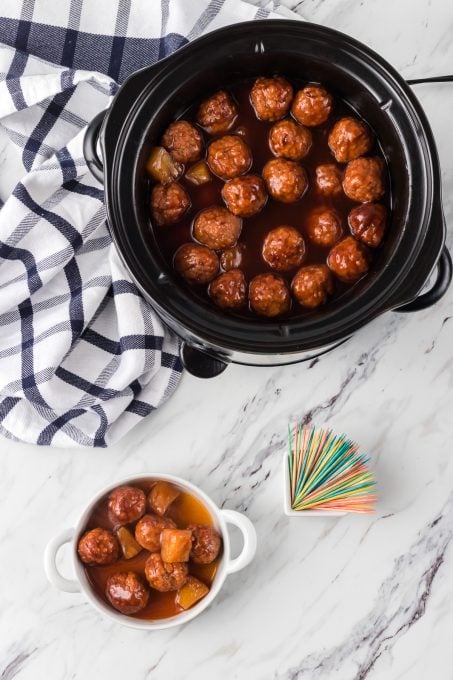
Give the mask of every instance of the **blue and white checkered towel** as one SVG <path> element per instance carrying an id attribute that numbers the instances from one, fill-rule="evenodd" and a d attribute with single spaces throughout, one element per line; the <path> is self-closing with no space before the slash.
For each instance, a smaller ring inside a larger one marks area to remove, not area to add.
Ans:
<path id="1" fill-rule="evenodd" d="M 163 57 L 202 33 L 238 21 L 271 16 L 270 6 L 258 7 L 239 0 L 62 0 L 0 0 L 0 125 L 21 152 L 23 177 L 0 210 L 0 431 L 4 436 L 25 442 L 59 446 L 104 446 L 115 441 L 172 394 L 181 376 L 178 341 L 140 296 L 117 256 L 106 226 L 102 188 L 87 170 L 81 150 L 85 127 L 95 114 L 108 106 L 119 84 L 132 72 Z M 278 2 L 268 3 L 274 10 Z"/>

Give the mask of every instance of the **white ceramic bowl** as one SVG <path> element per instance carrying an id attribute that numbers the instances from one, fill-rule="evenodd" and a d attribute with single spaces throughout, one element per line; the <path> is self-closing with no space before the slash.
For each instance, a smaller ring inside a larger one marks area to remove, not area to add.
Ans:
<path id="1" fill-rule="evenodd" d="M 66 529 L 48 542 L 44 556 L 44 565 L 47 578 L 56 588 L 69 593 L 82 593 L 91 605 L 101 613 L 114 621 L 133 628 L 152 630 L 164 629 L 188 622 L 205 610 L 218 594 L 227 576 L 244 568 L 250 563 L 256 553 L 256 533 L 253 525 L 246 516 L 233 510 L 219 509 L 207 495 L 194 485 L 178 477 L 167 474 L 145 473 L 121 479 L 100 490 L 86 507 L 75 527 Z M 105 495 L 115 488 L 126 483 L 131 484 L 147 478 L 164 480 L 174 483 L 200 500 L 212 515 L 216 527 L 223 539 L 223 553 L 215 577 L 208 594 L 198 603 L 188 610 L 169 618 L 158 620 L 142 620 L 124 615 L 114 610 L 98 597 L 88 582 L 84 568 L 77 555 L 77 542 L 96 503 Z M 71 556 L 76 579 L 68 579 L 61 575 L 56 564 L 58 550 L 66 543 L 71 543 Z M 232 523 L 241 531 L 243 538 L 242 552 L 235 558 L 231 559 L 230 540 L 227 525 Z"/>

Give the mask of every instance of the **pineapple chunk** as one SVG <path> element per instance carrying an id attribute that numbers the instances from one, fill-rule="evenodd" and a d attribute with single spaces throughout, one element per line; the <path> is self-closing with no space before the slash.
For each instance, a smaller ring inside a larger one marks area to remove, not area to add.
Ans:
<path id="1" fill-rule="evenodd" d="M 185 584 L 177 591 L 176 602 L 182 609 L 186 610 L 190 608 L 201 599 L 206 596 L 210 589 L 202 582 L 193 576 L 189 575 Z"/>
<path id="2" fill-rule="evenodd" d="M 151 509 L 157 514 L 161 516 L 165 515 L 169 506 L 180 495 L 180 491 L 176 487 L 169 483 L 164 481 L 158 481 L 152 488 L 148 496 L 148 503 Z"/>
<path id="3" fill-rule="evenodd" d="M 146 164 L 146 168 L 149 175 L 155 180 L 163 184 L 167 184 L 177 179 L 183 173 L 183 166 L 172 158 L 168 151 L 162 147 L 153 148 Z"/>
<path id="4" fill-rule="evenodd" d="M 192 546 L 192 531 L 169 528 L 162 530 L 160 538 L 161 542 L 161 556 L 163 561 L 168 563 L 179 562 L 188 562 L 190 553 Z"/>
<path id="5" fill-rule="evenodd" d="M 209 168 L 205 161 L 199 161 L 188 169 L 185 175 L 186 179 L 195 185 L 201 185 L 210 182 L 212 178 Z"/>
<path id="6" fill-rule="evenodd" d="M 116 534 L 122 550 L 123 557 L 126 559 L 130 559 L 136 556 L 142 549 L 142 548 L 135 539 L 131 532 L 126 528 L 126 527 L 122 526 L 117 529 Z"/>

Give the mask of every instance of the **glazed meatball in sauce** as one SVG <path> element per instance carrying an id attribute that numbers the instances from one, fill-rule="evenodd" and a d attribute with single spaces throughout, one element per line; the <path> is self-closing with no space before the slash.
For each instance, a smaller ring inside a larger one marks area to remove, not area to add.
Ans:
<path id="1" fill-rule="evenodd" d="M 197 123 L 212 135 L 224 133 L 231 129 L 238 115 L 238 110 L 236 104 L 230 95 L 225 91 L 221 90 L 204 101 L 200 106 L 197 113 Z"/>
<path id="2" fill-rule="evenodd" d="M 124 614 L 128 615 L 135 614 L 146 607 L 149 597 L 149 590 L 134 572 L 119 572 L 110 576 L 107 581 L 106 592 L 107 597 L 114 608 Z"/>
<path id="3" fill-rule="evenodd" d="M 382 204 L 376 203 L 368 203 L 356 207 L 349 213 L 348 222 L 352 235 L 358 240 L 371 247 L 375 248 L 379 246 L 383 238 L 386 227 L 387 210 Z"/>
<path id="4" fill-rule="evenodd" d="M 151 211 L 153 217 L 159 225 L 173 224 L 180 221 L 191 205 L 190 199 L 185 189 L 178 182 L 173 182 L 166 185 L 159 184 L 155 185 L 151 193 Z"/>
<path id="5" fill-rule="evenodd" d="M 209 285 L 209 295 L 216 305 L 223 308 L 240 308 L 245 305 L 247 298 L 247 286 L 243 272 L 239 269 L 231 269 L 221 274 Z"/>
<path id="6" fill-rule="evenodd" d="M 225 249 L 220 256 L 220 263 L 222 270 L 227 271 L 234 269 L 240 268 L 242 263 L 244 251 L 244 245 L 237 245 L 230 248 Z"/>
<path id="7" fill-rule="evenodd" d="M 316 175 L 316 187 L 319 193 L 324 196 L 335 197 L 341 196 L 343 192 L 342 183 L 343 177 L 343 173 L 339 166 L 335 164 L 330 163 L 328 164 L 322 164 L 316 167 L 315 173 Z"/>
<path id="8" fill-rule="evenodd" d="M 168 517 L 161 517 L 151 514 L 146 514 L 140 519 L 135 528 L 135 539 L 142 548 L 153 552 L 159 550 L 160 546 L 160 538 L 163 530 L 176 527 L 175 523 Z"/>
<path id="9" fill-rule="evenodd" d="M 348 198 L 354 201 L 362 203 L 374 201 L 382 197 L 385 191 L 383 176 L 383 163 L 380 158 L 372 157 L 363 157 L 349 162 L 346 168 L 344 176 L 343 185 L 344 192 Z"/>
<path id="10" fill-rule="evenodd" d="M 185 163 L 197 161 L 201 158 L 203 150 L 203 142 L 201 134 L 197 128 L 187 121 L 181 120 L 170 124 L 163 136 L 162 140 L 162 144 L 169 152 L 175 160 L 181 163 Z"/>
<path id="11" fill-rule="evenodd" d="M 222 179 L 226 180 L 234 178 L 244 174 L 249 170 L 252 163 L 252 155 L 250 150 L 246 143 L 239 136 L 231 135 L 227 135 L 212 142 L 208 148 L 207 162 L 212 172 Z"/>
<path id="12" fill-rule="evenodd" d="M 363 276 L 369 269 L 369 254 L 365 246 L 357 241 L 353 237 L 348 236 L 332 248 L 327 259 L 327 263 L 332 272 L 341 280 L 348 282 L 352 282 L 357 280 Z"/>
<path id="13" fill-rule="evenodd" d="M 241 219 L 229 212 L 225 207 L 219 206 L 213 206 L 204 210 L 195 218 L 193 226 L 193 235 L 196 240 L 214 250 L 222 250 L 234 246 L 240 236 L 242 225 Z"/>
<path id="14" fill-rule="evenodd" d="M 181 118 L 163 125 L 162 134 L 156 138 L 157 150 L 148 157 L 146 183 L 157 195 L 151 216 L 149 248 L 159 247 L 168 270 L 190 300 L 220 315 L 253 320 L 261 324 L 290 322 L 341 304 L 345 292 L 383 260 L 379 256 L 391 227 L 390 177 L 380 143 L 365 119 L 328 85 L 272 72 L 220 84 L 218 93 L 208 93 L 182 113 Z M 167 164 L 170 156 L 169 180 L 160 179 L 156 167 L 149 169 L 151 157 Z M 185 160 L 188 148 L 193 149 L 194 160 Z"/>
<path id="15" fill-rule="evenodd" d="M 80 558 L 86 565 L 106 565 L 111 564 L 118 559 L 119 551 L 118 541 L 112 532 L 103 528 L 94 528 L 83 535 L 79 540 L 77 550 Z"/>
<path id="16" fill-rule="evenodd" d="M 306 222 L 306 230 L 308 238 L 317 245 L 323 247 L 331 247 L 341 238 L 343 231 L 340 215 L 335 210 L 324 206 L 315 209 L 309 213 Z"/>
<path id="17" fill-rule="evenodd" d="M 219 534 L 213 526 L 200 524 L 192 524 L 187 527 L 192 533 L 192 546 L 190 556 L 191 560 L 197 564 L 210 564 L 216 559 L 220 551 L 221 545 L 221 539 Z"/>
<path id="18" fill-rule="evenodd" d="M 263 243 L 262 254 L 263 258 L 272 269 L 280 272 L 285 271 L 289 271 L 301 265 L 304 259 L 306 250 L 305 242 L 301 234 L 294 227 L 285 225 L 269 231 Z"/>
<path id="19" fill-rule="evenodd" d="M 291 287 L 295 298 L 302 306 L 313 309 L 326 303 L 329 297 L 333 292 L 334 286 L 331 272 L 325 264 L 311 265 L 301 268 L 296 274 L 292 281 Z"/>
<path id="20" fill-rule="evenodd" d="M 254 83 L 250 93 L 250 99 L 253 107 L 258 118 L 263 121 L 276 121 L 284 117 L 288 112 L 293 96 L 293 89 L 290 83 L 284 78 L 277 76 L 272 78 L 260 77 Z"/>
<path id="21" fill-rule="evenodd" d="M 236 178 L 226 183 L 222 189 L 222 196 L 229 211 L 234 215 L 245 218 L 250 217 L 260 212 L 264 207 L 267 201 L 267 194 L 264 182 L 259 176 L 253 175 L 247 175 L 243 177 Z"/>
<path id="22" fill-rule="evenodd" d="M 145 513 L 146 501 L 145 495 L 141 489 L 130 486 L 121 486 L 112 491 L 109 496 L 108 507 L 112 517 L 118 524 L 123 525 L 137 520 Z"/>
<path id="23" fill-rule="evenodd" d="M 262 274 L 255 277 L 251 282 L 249 288 L 249 299 L 251 307 L 257 314 L 268 317 L 274 317 L 282 315 L 289 311 L 291 304 L 290 292 L 286 282 L 281 276 L 274 274 Z"/>
<path id="24" fill-rule="evenodd" d="M 187 243 L 179 248 L 175 255 L 174 262 L 175 269 L 187 282 L 195 284 L 202 284 L 209 283 L 217 274 L 219 267 L 219 261 L 215 252 L 207 247 L 200 245 L 191 243 Z"/>
<path id="25" fill-rule="evenodd" d="M 326 122 L 329 117 L 333 107 L 333 98 L 329 92 L 323 87 L 315 85 L 308 85 L 296 93 L 291 109 L 291 113 L 298 122 L 308 127 L 318 126 Z"/>
<path id="26" fill-rule="evenodd" d="M 275 124 L 271 129 L 269 135 L 269 145 L 272 152 L 275 156 L 284 158 L 295 161 L 300 161 L 307 155 L 310 150 L 312 143 L 312 136 L 310 131 L 302 125 L 298 125 L 293 120 L 283 120 Z"/>
<path id="27" fill-rule="evenodd" d="M 188 567 L 186 562 L 175 562 L 169 563 L 162 560 L 161 554 L 156 552 L 151 554 L 148 558 L 145 567 L 145 575 L 148 582 L 151 587 L 158 591 L 163 592 L 173 591 L 177 590 L 183 586 L 187 580 L 188 572 Z"/>
<path id="28" fill-rule="evenodd" d="M 344 163 L 351 161 L 369 152 L 372 147 L 374 142 L 372 134 L 367 125 L 361 120 L 351 117 L 345 117 L 336 122 L 329 135 L 328 142 L 330 148 L 337 162 Z"/>
<path id="29" fill-rule="evenodd" d="M 284 159 L 272 159 L 263 167 L 263 177 L 266 183 L 267 189 L 271 197 L 276 200 L 286 203 L 290 203 L 300 200 L 308 188 L 308 179 L 304 168 L 295 162 Z"/>

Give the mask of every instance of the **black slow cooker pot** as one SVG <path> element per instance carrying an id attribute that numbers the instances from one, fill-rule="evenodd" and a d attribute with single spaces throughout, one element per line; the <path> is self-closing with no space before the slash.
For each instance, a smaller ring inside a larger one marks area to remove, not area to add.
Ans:
<path id="1" fill-rule="evenodd" d="M 140 290 L 164 320 L 182 339 L 181 359 L 188 370 L 202 378 L 218 374 L 231 362 L 255 365 L 279 365 L 305 360 L 326 352 L 350 337 L 352 333 L 387 310 L 416 311 L 434 304 L 446 291 L 451 279 L 451 259 L 444 246 L 445 234 L 438 158 L 432 132 L 420 104 L 405 81 L 390 65 L 366 46 L 339 32 L 314 24 L 295 21 L 273 20 L 243 23 L 217 30 L 191 43 L 159 63 L 134 73 L 120 88 L 109 110 L 95 117 L 85 136 L 85 157 L 92 172 L 104 185 L 109 227 L 121 257 Z M 164 261 L 152 235 L 144 167 L 151 147 L 157 142 L 168 123 L 202 98 L 236 80 L 279 72 L 299 82 L 310 80 L 323 83 L 331 92 L 345 99 L 374 129 L 388 162 L 391 178 L 392 216 L 387 239 L 371 273 L 330 306 L 299 319 L 269 322 L 231 317 L 190 295 Z M 428 293 L 419 294 L 437 264 L 437 279 Z M 99 140 L 102 162 L 96 147 Z"/>

